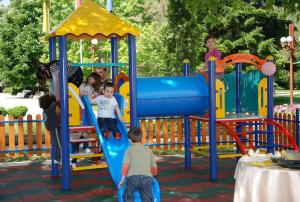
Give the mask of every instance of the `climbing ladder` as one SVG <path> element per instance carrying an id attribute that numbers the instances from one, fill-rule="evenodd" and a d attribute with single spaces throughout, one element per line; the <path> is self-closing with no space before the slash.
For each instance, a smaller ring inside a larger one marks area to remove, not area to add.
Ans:
<path id="1" fill-rule="evenodd" d="M 228 148 L 232 148 L 235 146 L 231 144 L 235 142 L 236 148 L 236 153 L 221 154 L 217 156 L 220 158 L 232 158 L 241 156 L 246 154 L 249 149 L 258 149 L 265 150 L 269 148 L 273 148 L 276 150 L 283 150 L 288 149 L 297 150 L 299 149 L 295 141 L 288 131 L 280 124 L 276 121 L 263 117 L 251 117 L 247 118 L 223 119 L 216 119 L 216 125 L 226 129 L 226 133 L 232 137 L 233 137 L 234 142 L 230 142 L 224 143 L 217 142 L 217 149 Z M 208 145 L 202 145 L 197 147 L 193 147 L 191 151 L 196 154 L 205 156 L 209 156 L 207 149 Z M 189 118 L 192 120 L 197 120 L 203 122 L 209 122 L 209 119 L 192 116 Z M 271 144 L 267 144 L 267 135 L 273 135 L 275 141 Z M 207 150 L 205 155 L 205 149 Z"/>
<path id="2" fill-rule="evenodd" d="M 76 139 L 72 139 L 71 137 L 70 142 L 72 144 L 76 144 L 85 143 L 87 142 L 92 144 L 96 146 L 98 148 L 96 148 L 94 153 L 76 153 L 70 154 L 70 158 L 73 159 L 75 158 L 80 159 L 88 159 L 93 158 L 95 159 L 95 163 L 91 164 L 92 165 L 78 166 L 71 168 L 75 171 L 84 170 L 96 169 L 101 168 L 107 168 L 107 166 L 105 162 L 100 162 L 99 158 L 103 157 L 104 156 L 102 152 L 101 151 L 100 144 L 97 137 L 91 137 L 93 138 Z M 69 128 L 69 132 L 71 133 L 90 132 L 95 132 L 95 130 L 94 126 L 74 126 Z"/>

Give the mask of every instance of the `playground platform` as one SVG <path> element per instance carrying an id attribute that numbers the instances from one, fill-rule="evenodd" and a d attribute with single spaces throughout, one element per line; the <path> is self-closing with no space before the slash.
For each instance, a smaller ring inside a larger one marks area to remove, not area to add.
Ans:
<path id="1" fill-rule="evenodd" d="M 27 162 L 9 163 L 0 163 L 0 201 L 10 202 L 33 201 L 94 201 L 109 202 L 117 201 L 117 191 L 111 179 L 107 169 L 72 172 L 71 176 L 72 180 L 71 187 L 73 188 L 69 191 L 62 191 L 61 188 L 60 178 L 51 178 L 50 161 L 25 161 Z M 180 156 L 161 156 L 158 161 L 159 173 L 158 179 L 160 184 L 161 192 L 161 201 L 166 202 L 195 202 L 199 201 L 204 202 L 211 202 L 221 200 L 225 202 L 233 201 L 234 185 L 234 179 L 233 179 L 236 163 L 235 159 L 218 159 L 219 180 L 215 182 L 209 181 L 209 161 L 205 158 L 193 158 L 191 170 L 184 170 L 184 159 Z"/>

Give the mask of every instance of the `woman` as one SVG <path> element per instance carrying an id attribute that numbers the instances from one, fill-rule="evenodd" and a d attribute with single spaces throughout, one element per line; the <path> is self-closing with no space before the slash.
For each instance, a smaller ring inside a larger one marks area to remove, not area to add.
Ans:
<path id="1" fill-rule="evenodd" d="M 50 82 L 50 94 L 52 94 L 59 98 L 59 62 L 58 60 L 54 60 L 49 63 L 40 63 L 37 68 L 36 75 L 40 87 L 45 87 L 46 81 L 49 80 Z M 81 68 L 79 67 L 72 67 L 70 64 L 72 63 L 68 63 L 67 70 L 67 74 L 68 82 L 72 83 L 76 86 L 79 87 L 81 84 L 83 80 L 83 73 Z"/>

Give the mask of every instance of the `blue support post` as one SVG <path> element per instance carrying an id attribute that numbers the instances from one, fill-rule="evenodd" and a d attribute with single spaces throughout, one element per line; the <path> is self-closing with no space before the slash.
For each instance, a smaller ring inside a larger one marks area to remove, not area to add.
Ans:
<path id="1" fill-rule="evenodd" d="M 187 59 L 186 58 L 183 62 L 183 74 L 184 76 L 188 76 L 189 75 L 190 67 L 190 61 Z"/>
<path id="2" fill-rule="evenodd" d="M 69 120 L 68 99 L 68 92 L 67 71 L 67 45 L 66 36 L 59 36 L 59 56 L 60 78 L 60 91 L 61 113 L 61 131 L 62 153 L 62 184 L 63 190 L 68 190 L 70 187 L 70 166 L 69 161 L 70 157 L 69 144 Z"/>
<path id="3" fill-rule="evenodd" d="M 213 181 L 217 180 L 217 156 L 216 151 L 217 153 L 216 146 L 216 99 L 215 72 L 215 60 L 217 60 L 213 57 L 210 57 L 208 63 L 208 74 L 209 86 L 208 84 L 209 92 L 209 115 L 210 113 L 209 120 L 209 135 L 210 155 L 210 179 Z"/>
<path id="4" fill-rule="evenodd" d="M 50 62 L 56 59 L 56 39 L 55 37 L 51 37 L 49 40 L 49 46 Z"/>
<path id="5" fill-rule="evenodd" d="M 184 131 L 185 145 L 184 143 L 185 151 L 185 169 L 190 169 L 191 167 L 191 154 L 190 150 L 191 146 L 190 135 L 190 124 L 189 117 L 188 115 L 184 115 Z M 190 64 L 189 60 L 185 59 L 183 62 L 183 74 L 184 76 L 188 76 L 189 74 Z"/>
<path id="6" fill-rule="evenodd" d="M 56 155 L 57 152 L 56 151 L 58 146 L 54 140 L 54 138 L 51 138 L 51 171 L 52 177 L 58 177 L 59 175 L 59 171 L 58 164 L 55 164 L 54 161 L 57 158 Z M 50 62 L 56 59 L 56 39 L 55 37 L 51 37 L 49 40 L 49 58 Z"/>
<path id="7" fill-rule="evenodd" d="M 274 89 L 273 82 L 273 75 L 267 77 L 267 96 L 268 94 L 267 101 L 267 106 L 268 104 L 267 111 L 267 118 L 271 120 L 273 120 L 273 93 Z M 268 144 L 267 151 L 269 153 L 274 153 L 274 146 L 273 148 L 274 142 L 274 132 L 273 134 L 274 129 L 273 125 L 269 124 L 267 126 L 267 146 Z M 270 56 L 267 57 L 268 61 L 273 62 L 273 58 Z"/>
<path id="8" fill-rule="evenodd" d="M 131 127 L 138 126 L 137 107 L 137 88 L 136 83 L 137 78 L 136 73 L 136 41 L 135 36 L 134 36 L 130 34 L 128 35 L 129 55 L 129 68 L 130 88 L 130 125 Z"/>
<path id="9" fill-rule="evenodd" d="M 201 136 L 202 134 L 201 133 L 202 125 L 200 121 L 198 119 L 197 124 L 197 140 L 198 138 L 197 145 L 200 146 L 201 144 Z"/>
<path id="10" fill-rule="evenodd" d="M 241 84 L 240 86 L 241 82 L 241 75 L 242 67 L 242 63 L 237 63 L 236 66 L 235 70 L 236 74 L 236 112 L 237 114 L 241 113 Z M 239 125 L 237 125 L 236 130 L 237 134 L 238 133 L 242 132 L 242 127 Z M 240 151 L 238 147 L 237 148 L 237 153 L 240 153 Z"/>
<path id="11" fill-rule="evenodd" d="M 296 143 L 298 146 L 299 148 L 300 144 L 299 129 L 299 108 L 296 108 Z"/>
<path id="12" fill-rule="evenodd" d="M 241 86 L 240 88 L 241 77 L 242 63 L 238 63 L 237 65 L 236 63 L 235 73 L 236 71 L 236 113 L 241 113 Z"/>
<path id="13" fill-rule="evenodd" d="M 111 62 L 114 63 L 118 63 L 118 38 L 116 37 L 112 37 L 111 40 Z M 113 66 L 111 72 L 112 70 L 112 81 L 114 84 L 115 80 L 114 82 L 115 77 L 118 73 L 118 68 L 117 66 Z"/>
<path id="14" fill-rule="evenodd" d="M 267 118 L 273 120 L 273 76 L 268 76 L 267 81 L 268 97 L 267 104 L 268 102 L 267 114 Z M 270 153 L 274 153 L 274 147 L 269 147 L 273 145 L 274 145 L 274 138 L 273 129 L 273 125 L 269 124 L 267 126 L 267 146 L 268 144 L 267 152 Z"/>

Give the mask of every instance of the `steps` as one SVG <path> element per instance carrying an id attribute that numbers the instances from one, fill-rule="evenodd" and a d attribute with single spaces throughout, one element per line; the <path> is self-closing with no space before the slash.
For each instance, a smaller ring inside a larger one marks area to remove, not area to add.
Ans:
<path id="1" fill-rule="evenodd" d="M 106 168 L 108 167 L 106 163 L 107 162 L 103 162 L 101 163 L 92 165 L 84 166 L 83 166 L 72 168 L 73 171 L 80 171 L 85 170 L 100 169 Z"/>
<path id="2" fill-rule="evenodd" d="M 73 153 L 75 154 L 70 154 L 70 158 L 80 158 L 78 159 L 83 158 L 89 158 L 102 157 L 104 156 L 103 153 L 90 154 L 80 153 Z"/>
<path id="3" fill-rule="evenodd" d="M 71 159 L 91 159 L 91 158 L 95 159 L 95 163 L 93 163 L 89 165 L 80 165 L 80 163 L 71 163 L 76 165 L 77 166 L 72 166 L 72 170 L 75 171 L 87 170 L 96 169 L 107 168 L 107 166 L 105 162 L 99 162 L 101 157 L 104 157 L 103 153 L 102 153 L 100 148 L 100 144 L 97 137 L 93 137 L 83 138 L 72 137 L 72 135 L 69 136 L 71 136 L 70 143 L 72 144 L 91 143 L 95 145 L 96 146 L 95 153 L 84 153 L 86 152 L 78 153 L 71 153 L 70 156 Z M 72 133 L 76 133 L 91 132 L 95 133 L 95 127 L 93 126 L 74 126 L 69 128 L 69 132 Z"/>
<path id="4" fill-rule="evenodd" d="M 217 145 L 217 150 L 225 150 L 224 153 L 220 152 L 217 151 L 217 157 L 222 159 L 227 158 L 235 158 L 240 157 L 243 155 L 239 153 L 234 153 L 234 150 L 231 148 L 235 148 L 237 146 L 233 144 L 229 144 L 227 145 Z M 201 156 L 208 157 L 210 156 L 209 151 L 209 145 L 204 145 L 200 146 L 196 146 L 191 149 L 190 148 L 191 153 Z M 232 149 L 232 152 L 229 152 L 228 151 Z M 227 152 L 225 152 L 226 150 Z"/>

